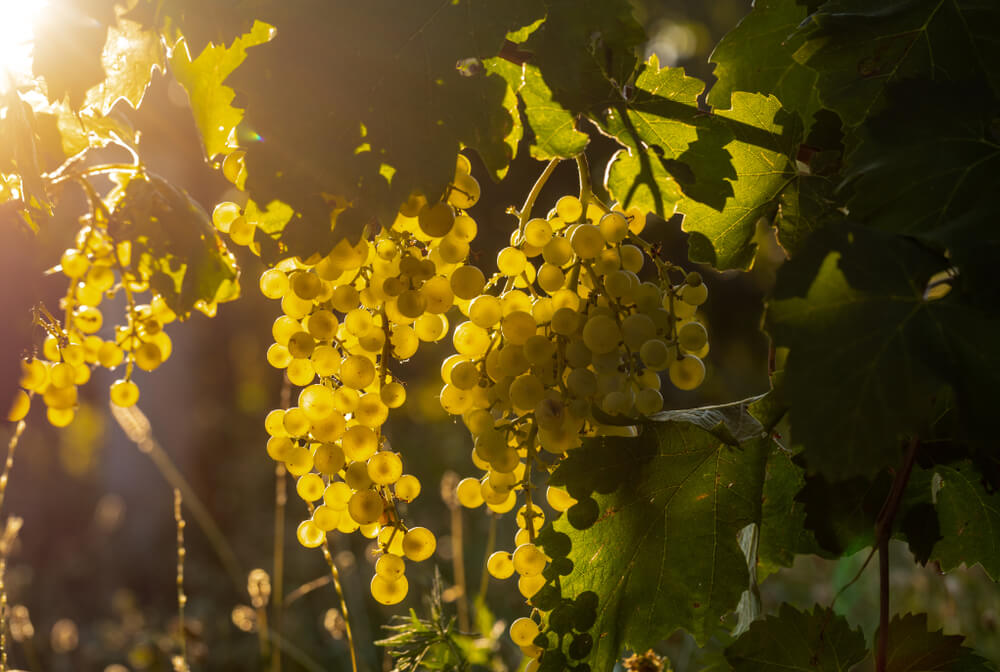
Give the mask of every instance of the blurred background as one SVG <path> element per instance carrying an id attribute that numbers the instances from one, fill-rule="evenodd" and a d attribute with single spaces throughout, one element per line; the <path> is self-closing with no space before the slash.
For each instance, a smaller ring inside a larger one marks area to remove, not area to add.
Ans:
<path id="1" fill-rule="evenodd" d="M 25 520 L 10 555 L 5 581 L 10 608 L 10 667 L 41 672 L 170 670 L 177 639 L 176 532 L 168 462 L 176 466 L 219 532 L 207 533 L 185 501 L 186 639 L 193 670 L 273 670 L 261 630 L 267 626 L 282 650 L 281 670 L 349 670 L 341 610 L 322 554 L 298 546 L 293 530 L 307 513 L 290 480 L 278 481 L 265 449 L 264 414 L 279 405 L 283 374 L 267 365 L 264 355 L 279 306 L 260 297 L 256 280 L 262 269 L 256 257 L 242 255 L 244 297 L 221 307 L 215 320 L 199 315 L 168 329 L 175 345 L 172 357 L 153 374 L 137 374 L 156 447 L 141 451 L 110 416 L 106 399 L 111 376 L 98 372 L 84 389 L 76 421 L 63 431 L 49 428 L 39 407 L 31 410 L 6 495 L 5 512 Z M 362 670 L 388 669 L 381 650 L 372 645 L 390 616 L 411 607 L 423 612 L 419 596 L 428 591 L 436 564 L 448 589 L 455 582 L 451 537 L 460 534 L 469 601 L 485 586 L 488 607 L 507 622 L 524 610 L 513 582 L 482 581 L 484 559 L 491 548 L 513 550 L 513 520 L 491 520 L 483 510 L 452 512 L 439 492 L 443 474 L 473 475 L 471 441 L 464 427 L 444 415 L 437 401 L 442 346 L 425 346 L 400 372 L 409 383 L 409 404 L 391 417 L 386 433 L 424 490 L 405 514 L 410 521 L 433 528 L 440 538 L 435 558 L 409 570 L 410 596 L 399 608 L 383 608 L 369 597 L 370 545 L 359 535 L 333 536 L 332 552 L 343 583 Z M 666 399 L 670 409 L 724 403 L 767 391 L 767 339 L 759 330 L 762 306 L 782 254 L 762 235 L 762 250 L 752 272 L 718 274 L 701 267 L 711 291 L 703 314 L 711 342 L 706 383 L 694 393 L 675 392 Z M 893 611 L 929 611 L 931 627 L 966 633 L 982 654 L 1000 660 L 997 587 L 978 569 L 941 576 L 931 567 L 916 569 L 905 547 L 894 547 Z M 187 189 L 207 209 L 231 197 L 228 183 L 204 162 L 185 95 L 180 87 L 158 73 L 139 111 L 128 113 L 142 133 L 142 152 L 152 170 Z M 750 9 L 742 0 L 639 2 L 635 10 L 650 37 L 646 52 L 711 82 L 710 47 Z M 60 276 L 43 277 L 39 271 L 55 264 L 72 236 L 83 199 L 67 190 L 59 209 L 66 219 L 34 238 L 3 247 L 6 352 L 21 350 L 31 320 L 26 308 L 37 295 L 53 310 L 65 288 Z M 475 159 L 473 173 L 484 185 L 482 201 L 471 211 L 481 230 L 473 249 L 485 270 L 493 270 L 492 255 L 516 223 L 505 209 L 521 202 L 542 168 L 522 150 L 504 183 L 492 185 Z M 855 575 L 865 551 L 835 563 L 801 556 L 793 568 L 768 578 L 762 586 L 765 611 L 786 600 L 802 608 L 829 603 L 836 590 Z M 872 568 L 835 606 L 872 637 L 877 621 L 877 576 Z M 657 647 L 682 672 L 714 664 L 727 637 L 723 631 L 705 652 L 680 633 Z M 644 238 L 659 243 L 675 262 L 686 260 L 686 241 L 676 221 L 649 223 Z M 570 163 L 560 166 L 538 202 L 543 213 L 563 194 L 577 192 L 576 168 Z M 588 154 L 597 180 L 614 148 L 595 132 Z M 262 622 L 255 606 L 282 601 L 281 618 Z M 498 651 L 498 659 L 514 666 L 520 655 L 508 641 Z M 460 593 L 445 590 L 446 609 L 455 609 Z M 44 335 L 36 327 L 29 338 L 38 345 Z M 277 504 L 287 487 L 287 505 Z"/>

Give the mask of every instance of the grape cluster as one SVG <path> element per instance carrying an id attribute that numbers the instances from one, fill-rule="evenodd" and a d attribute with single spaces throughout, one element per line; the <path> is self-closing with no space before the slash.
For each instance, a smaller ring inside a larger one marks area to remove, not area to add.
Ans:
<path id="1" fill-rule="evenodd" d="M 392 225 L 354 244 L 341 239 L 328 255 L 304 261 L 290 256 L 262 274 L 259 287 L 266 297 L 280 301 L 283 313 L 272 325 L 273 344 L 267 349 L 267 362 L 284 371 L 290 383 L 299 388 L 296 406 L 271 411 L 266 417 L 267 453 L 297 478 L 296 492 L 309 506 L 312 515 L 298 525 L 297 538 L 304 547 L 320 547 L 330 531 L 355 532 L 376 540 L 380 551 L 370 587 L 373 598 L 384 604 L 397 604 L 409 591 L 403 558 L 418 562 L 431 556 L 436 548 L 435 536 L 425 527 L 408 527 L 400 517 L 396 502 L 411 502 L 422 489 L 417 477 L 403 473 L 403 462 L 382 432 L 390 411 L 403 405 L 407 390 L 388 367 L 392 360 L 408 360 L 419 350 L 420 344 L 442 340 L 450 331 L 446 313 L 461 299 L 478 293 L 486 281 L 480 270 L 464 264 L 477 229 L 476 221 L 462 212 L 479 198 L 479 184 L 469 175 L 469 161 L 460 155 L 454 180 L 444 200 L 431 204 L 419 195 L 407 200 Z M 250 245 L 257 225 L 245 225 L 248 210 L 231 203 L 221 203 L 212 214 L 217 226 L 237 242 Z"/>
<path id="2" fill-rule="evenodd" d="M 458 483 L 457 498 L 466 507 L 485 505 L 498 514 L 514 509 L 523 491 L 524 502 L 518 509 L 514 552 L 498 551 L 488 559 L 487 570 L 500 580 L 518 574 L 518 587 L 525 599 L 534 599 L 553 577 L 545 577 L 549 559 L 535 542 L 546 516 L 533 498 L 532 469 L 547 475 L 561 456 L 579 445 L 583 437 L 603 431 L 606 423 L 621 424 L 662 411 L 661 372 L 679 390 L 698 388 L 706 374 L 702 359 L 708 352 L 707 330 L 694 314 L 707 297 L 707 288 L 698 273 L 689 273 L 660 259 L 654 247 L 639 237 L 645 225 L 642 212 L 605 207 L 591 197 L 586 207 L 577 196 L 562 196 L 545 219 L 521 216 L 521 224 L 497 258 L 498 274 L 466 303 L 457 304 L 467 319 L 455 327 L 452 338 L 456 353 L 443 362 L 441 404 L 448 413 L 460 415 L 474 438 L 473 463 L 484 472 L 481 478 L 467 478 Z M 576 526 L 585 527 L 597 520 L 598 510 L 594 499 L 578 502 L 564 490 L 549 486 L 545 499 L 558 514 L 565 511 Z M 534 658 L 542 651 L 530 644 L 532 629 L 523 618 L 511 626 L 510 637 Z"/>
<path id="3" fill-rule="evenodd" d="M 25 417 L 30 409 L 32 396 L 39 395 L 44 401 L 48 422 L 61 428 L 73 421 L 78 401 L 78 387 L 89 381 L 94 365 L 112 370 L 124 364 L 124 375 L 110 385 L 110 399 L 116 405 L 126 407 L 134 405 L 139 397 L 139 388 L 132 379 L 134 368 L 151 371 L 159 367 L 172 353 L 172 342 L 163 327 L 178 318 L 161 294 L 151 290 L 149 278 L 139 264 L 132 264 L 129 244 L 113 240 L 102 220 L 94 218 L 78 232 L 75 247 L 65 250 L 56 269 L 68 279 L 68 290 L 60 305 L 64 318 L 60 321 L 43 309 L 37 310 L 36 321 L 48 332 L 42 347 L 42 357 L 32 357 L 23 361 L 20 386 L 7 418 L 14 422 Z M 126 305 L 124 323 L 106 328 L 101 303 L 120 294 L 124 295 Z M 149 303 L 138 303 L 139 296 L 149 292 Z"/>

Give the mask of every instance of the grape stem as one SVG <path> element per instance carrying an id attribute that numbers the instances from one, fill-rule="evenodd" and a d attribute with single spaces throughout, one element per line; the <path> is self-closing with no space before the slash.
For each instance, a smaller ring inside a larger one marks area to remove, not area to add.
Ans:
<path id="1" fill-rule="evenodd" d="M 543 171 L 530 190 L 522 207 L 517 213 L 518 217 L 518 225 L 517 234 L 514 240 L 517 248 L 524 244 L 524 233 L 526 225 L 531 218 L 531 213 L 534 207 L 536 201 L 542 189 L 562 159 L 554 157 L 546 166 Z M 512 289 L 515 281 L 513 276 L 507 279 L 504 289 L 502 293 L 506 293 Z"/>

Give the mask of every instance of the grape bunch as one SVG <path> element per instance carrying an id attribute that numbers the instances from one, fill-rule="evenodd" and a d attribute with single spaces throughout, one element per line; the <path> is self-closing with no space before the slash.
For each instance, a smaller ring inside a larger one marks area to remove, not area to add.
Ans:
<path id="1" fill-rule="evenodd" d="M 341 239 L 328 255 L 311 259 L 286 258 L 261 274 L 260 289 L 266 297 L 280 301 L 283 314 L 272 323 L 273 344 L 267 349 L 267 362 L 284 371 L 290 384 L 299 388 L 296 406 L 272 410 L 265 419 L 268 455 L 297 478 L 296 491 L 312 512 L 297 528 L 297 539 L 306 547 L 322 546 L 329 532 L 359 533 L 377 541 L 379 553 L 370 587 L 373 598 L 386 605 L 399 603 L 408 592 L 404 558 L 417 562 L 431 557 L 437 545 L 433 533 L 425 527 L 408 527 L 398 512 L 397 502 L 411 502 L 422 489 L 417 477 L 405 473 L 401 456 L 393 451 L 383 429 L 391 411 L 406 402 L 406 389 L 390 368 L 390 362 L 409 360 L 423 343 L 439 341 L 449 333 L 448 311 L 464 297 L 472 298 L 486 283 L 481 270 L 464 264 L 477 231 L 476 221 L 463 212 L 479 199 L 479 187 L 464 156 L 459 157 L 454 180 L 444 200 L 431 204 L 419 195 L 404 203 L 395 220 L 369 239 L 363 236 L 356 244 Z M 224 202 L 214 210 L 216 225 L 236 242 L 251 245 L 258 226 L 246 223 L 249 210 Z"/>
<path id="2" fill-rule="evenodd" d="M 605 207 L 591 195 L 586 206 L 577 196 L 562 196 L 545 219 L 520 214 L 520 225 L 497 257 L 498 273 L 469 302 L 457 304 L 467 319 L 456 326 L 451 337 L 456 353 L 443 362 L 441 404 L 447 412 L 462 417 L 474 440 L 472 460 L 484 475 L 459 482 L 456 497 L 466 507 L 485 505 L 497 514 L 513 510 L 524 495 L 516 514 L 518 526 L 513 552 L 497 551 L 486 561 L 489 574 L 502 580 L 517 575 L 519 592 L 530 601 L 565 570 L 565 561 L 549 572 L 549 559 L 536 542 L 546 516 L 537 501 L 535 480 L 545 480 L 562 455 L 580 445 L 583 437 L 606 431 L 608 425 L 626 425 L 662 411 L 661 374 L 679 390 L 693 390 L 706 378 L 703 358 L 709 349 L 706 329 L 696 316 L 696 310 L 707 298 L 707 288 L 698 272 L 689 273 L 659 258 L 654 247 L 639 237 L 644 227 L 644 213 Z M 588 527 L 600 513 L 593 498 L 578 502 L 564 490 L 549 485 L 545 499 L 556 513 L 566 512 L 575 527 Z M 511 625 L 510 636 L 533 658 L 543 650 L 530 643 L 536 632 L 522 619 Z"/>
<path id="3" fill-rule="evenodd" d="M 54 270 L 68 279 L 68 289 L 60 304 L 63 319 L 59 320 L 42 307 L 36 310 L 35 321 L 47 331 L 40 356 L 23 360 L 20 387 L 8 416 L 11 421 L 21 420 L 29 413 L 32 397 L 40 395 L 46 407 L 47 420 L 54 426 L 63 427 L 72 422 L 78 402 L 78 387 L 89 381 L 94 365 L 112 370 L 124 364 L 124 375 L 110 385 L 110 402 L 123 407 L 133 406 L 139 399 L 139 388 L 132 378 L 135 368 L 150 372 L 159 367 L 172 353 L 172 341 L 163 327 L 179 318 L 161 294 L 150 287 L 150 274 L 140 263 L 133 263 L 130 245 L 125 241 L 116 241 L 109 232 L 106 218 L 92 215 L 77 234 L 75 247 L 66 250 Z M 106 325 L 101 307 L 103 301 L 121 295 L 125 298 L 124 323 L 111 326 Z M 143 294 L 149 295 L 148 303 L 139 303 Z"/>

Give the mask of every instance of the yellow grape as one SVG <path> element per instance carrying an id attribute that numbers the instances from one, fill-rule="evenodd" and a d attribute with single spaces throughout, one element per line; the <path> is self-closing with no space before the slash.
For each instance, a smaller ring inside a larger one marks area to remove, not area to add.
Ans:
<path id="1" fill-rule="evenodd" d="M 386 605 L 392 605 L 397 604 L 404 599 L 408 591 L 408 582 L 405 576 L 400 576 L 396 581 L 389 581 L 377 574 L 372 577 L 370 587 L 372 595 L 379 603 Z"/>
<path id="2" fill-rule="evenodd" d="M 30 397 L 25 391 L 18 389 L 15 393 L 12 405 L 9 410 L 7 419 L 11 422 L 17 422 L 23 419 L 28 413 L 30 409 Z"/>
<path id="3" fill-rule="evenodd" d="M 524 575 L 520 576 L 518 583 L 519 592 L 528 600 L 532 597 L 545 585 L 546 581 L 541 574 L 528 576 Z"/>
<path id="4" fill-rule="evenodd" d="M 432 556 L 436 548 L 436 538 L 430 530 L 424 527 L 412 527 L 403 535 L 402 549 L 407 558 L 415 562 L 420 562 Z"/>
<path id="5" fill-rule="evenodd" d="M 673 360 L 669 368 L 669 377 L 674 386 L 681 390 L 692 390 L 700 386 L 704 379 L 706 372 L 704 364 L 698 357 L 694 355 L 686 354 L 680 359 Z"/>
<path id="6" fill-rule="evenodd" d="M 421 488 L 420 482 L 415 476 L 406 474 L 401 476 L 396 482 L 394 486 L 394 493 L 397 498 L 405 502 L 413 501 L 420 494 Z"/>
<path id="7" fill-rule="evenodd" d="M 137 403 L 139 396 L 139 388 L 135 383 L 129 380 L 120 379 L 111 384 L 110 391 L 110 396 L 111 402 L 120 407 L 131 407 Z"/>
<path id="8" fill-rule="evenodd" d="M 465 478 L 460 481 L 457 487 L 457 497 L 462 506 L 469 508 L 476 508 L 484 504 L 479 481 L 474 478 Z"/>
<path id="9" fill-rule="evenodd" d="M 486 563 L 487 570 L 492 577 L 499 579 L 506 579 L 513 575 L 515 570 L 511 558 L 511 553 L 504 551 L 497 551 L 490 555 Z"/>
<path id="10" fill-rule="evenodd" d="M 544 568 L 547 562 L 544 554 L 534 543 L 526 543 L 518 546 L 515 550 L 512 557 L 514 567 L 517 572 L 523 576 L 532 576 L 540 574 Z"/>
<path id="11" fill-rule="evenodd" d="M 513 642 L 519 646 L 526 646 L 530 645 L 540 632 L 539 625 L 529 618 L 522 617 L 513 621 L 509 629 L 510 636 Z"/>
<path id="12" fill-rule="evenodd" d="M 320 476 L 314 473 L 308 473 L 301 476 L 296 483 L 296 492 L 304 501 L 311 502 L 318 500 L 322 497 L 325 489 L 325 484 Z"/>
<path id="13" fill-rule="evenodd" d="M 361 490 L 353 495 L 349 500 L 347 509 L 350 516 L 361 525 L 367 525 L 375 522 L 381 517 L 384 507 L 384 503 L 381 497 L 375 492 L 371 490 Z"/>
<path id="14" fill-rule="evenodd" d="M 389 451 L 381 451 L 376 453 L 367 461 L 368 474 L 374 483 L 380 485 L 389 485 L 397 482 L 402 474 L 402 461 L 397 453 Z"/>
<path id="15" fill-rule="evenodd" d="M 314 548 L 320 546 L 325 539 L 325 533 L 311 520 L 305 520 L 300 523 L 297 529 L 296 534 L 298 540 L 301 545 L 308 548 Z"/>
<path id="16" fill-rule="evenodd" d="M 405 574 L 405 562 L 401 557 L 391 554 L 383 554 L 377 560 L 375 566 L 375 574 L 391 582 L 397 580 Z"/>

